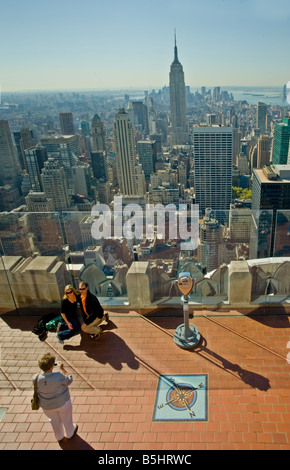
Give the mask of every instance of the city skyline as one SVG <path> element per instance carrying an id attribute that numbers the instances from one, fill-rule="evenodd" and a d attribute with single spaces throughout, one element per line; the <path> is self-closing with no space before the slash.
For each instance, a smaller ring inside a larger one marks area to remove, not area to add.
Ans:
<path id="1" fill-rule="evenodd" d="M 179 58 L 184 68 L 185 84 L 190 87 L 209 86 L 281 86 L 290 80 L 290 70 L 286 58 L 288 53 L 290 6 L 286 0 L 278 0 L 274 4 L 268 0 L 206 0 L 202 2 L 194 0 L 159 0 L 155 3 L 151 0 L 131 0 L 102 2 L 98 0 L 84 0 L 81 5 L 74 0 L 51 0 L 48 5 L 34 0 L 14 0 L 1 5 L 0 62 L 3 66 L 0 73 L 0 92 L 72 89 L 116 89 L 126 87 L 150 89 L 169 85 L 169 66 L 172 61 L 174 42 L 174 30 L 176 30 Z"/>

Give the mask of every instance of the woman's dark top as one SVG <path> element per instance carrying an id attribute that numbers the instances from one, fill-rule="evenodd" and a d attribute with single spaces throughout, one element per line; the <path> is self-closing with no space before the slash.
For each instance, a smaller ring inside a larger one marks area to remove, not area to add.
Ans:
<path id="1" fill-rule="evenodd" d="M 78 299 L 73 303 L 68 300 L 68 299 L 63 299 L 61 303 L 61 313 L 65 314 L 68 321 L 72 320 L 70 319 L 77 320 L 78 320 L 77 311 L 77 303 Z"/>

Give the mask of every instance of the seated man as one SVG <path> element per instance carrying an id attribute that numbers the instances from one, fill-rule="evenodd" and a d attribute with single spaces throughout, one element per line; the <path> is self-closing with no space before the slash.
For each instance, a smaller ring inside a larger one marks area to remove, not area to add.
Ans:
<path id="1" fill-rule="evenodd" d="M 102 321 L 106 321 L 108 324 L 109 318 L 108 313 L 105 313 L 96 296 L 89 291 L 88 285 L 85 281 L 81 281 L 79 285 L 80 296 L 81 302 L 80 302 L 83 319 L 84 322 L 81 326 L 82 331 L 91 335 L 95 339 L 99 338 L 102 331 L 99 326 Z"/>

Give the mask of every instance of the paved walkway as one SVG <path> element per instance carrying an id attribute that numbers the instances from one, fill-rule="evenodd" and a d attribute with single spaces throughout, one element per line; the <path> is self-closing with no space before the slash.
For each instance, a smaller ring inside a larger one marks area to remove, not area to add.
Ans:
<path id="1" fill-rule="evenodd" d="M 46 342 L 41 342 L 31 331 L 37 319 L 33 317 L 0 316 L 0 450 L 55 450 L 59 449 L 130 450 L 158 450 L 233 449 L 290 450 L 290 412 L 289 379 L 290 365 L 287 361 L 290 345 L 289 317 L 271 307 L 271 315 L 243 316 L 239 311 L 219 312 L 199 311 L 192 321 L 203 335 L 203 343 L 194 351 L 183 350 L 176 346 L 173 339 L 175 328 L 183 322 L 181 312 L 179 317 L 156 312 L 145 319 L 136 312 L 120 313 L 110 311 L 110 323 L 103 325 L 103 334 L 97 342 L 88 336 L 71 338 L 63 348 L 57 341 L 54 333 L 49 333 Z M 38 358 L 47 351 L 55 352 L 57 360 L 61 360 L 74 377 L 71 392 L 75 421 L 78 425 L 78 433 L 71 441 L 60 446 L 55 440 L 50 424 L 41 411 L 31 411 L 30 404 L 32 389 L 31 377 L 38 371 Z"/>

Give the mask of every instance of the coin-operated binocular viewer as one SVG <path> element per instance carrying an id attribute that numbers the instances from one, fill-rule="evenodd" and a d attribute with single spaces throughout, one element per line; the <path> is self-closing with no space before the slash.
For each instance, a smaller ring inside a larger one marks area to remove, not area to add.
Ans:
<path id="1" fill-rule="evenodd" d="M 183 305 L 184 323 L 178 326 L 175 331 L 174 338 L 175 343 L 180 347 L 184 349 L 192 349 L 198 346 L 201 340 L 201 336 L 196 326 L 192 324 L 189 324 L 189 310 L 188 306 L 189 296 L 194 284 L 194 280 L 191 278 L 190 273 L 186 272 L 181 272 L 177 281 L 178 290 L 183 294 L 182 298 Z"/>

